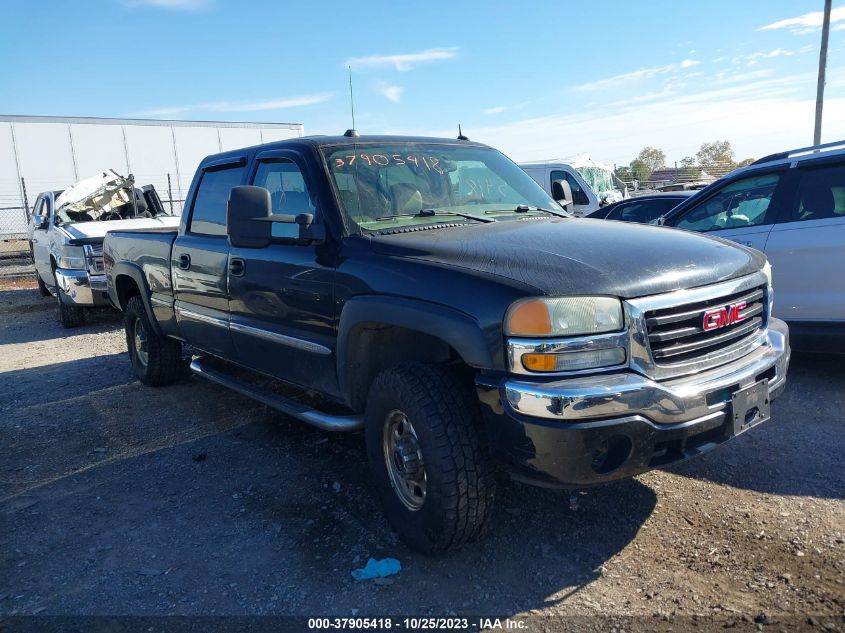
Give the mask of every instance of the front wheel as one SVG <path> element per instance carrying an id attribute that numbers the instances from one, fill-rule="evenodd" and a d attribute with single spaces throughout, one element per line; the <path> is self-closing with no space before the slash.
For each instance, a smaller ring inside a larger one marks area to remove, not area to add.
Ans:
<path id="1" fill-rule="evenodd" d="M 179 378 L 184 367 L 182 356 L 182 346 L 180 342 L 157 334 L 150 322 L 140 296 L 132 296 L 127 303 L 124 314 L 124 321 L 128 352 L 135 373 L 142 382 L 151 386 L 160 386 L 173 383 Z"/>
<path id="2" fill-rule="evenodd" d="M 73 305 L 66 299 L 66 295 L 56 280 L 55 285 L 55 291 L 60 321 L 64 328 L 74 328 L 84 324 L 85 312 L 84 308 Z"/>
<path id="3" fill-rule="evenodd" d="M 367 404 L 365 433 L 369 463 L 389 521 L 408 545 L 427 554 L 459 548 L 484 533 L 491 517 L 495 492 L 495 481 L 492 462 L 482 435 L 480 412 L 473 390 L 450 368 L 418 364 L 406 364 L 386 370 L 377 376 L 370 390 Z"/>

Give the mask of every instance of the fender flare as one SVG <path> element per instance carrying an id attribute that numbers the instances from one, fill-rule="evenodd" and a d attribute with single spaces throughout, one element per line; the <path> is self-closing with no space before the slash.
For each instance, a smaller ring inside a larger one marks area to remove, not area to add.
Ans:
<path id="1" fill-rule="evenodd" d="M 125 306 L 121 305 L 119 297 L 117 293 L 117 279 L 121 276 L 126 276 L 132 279 L 138 288 L 140 296 L 149 320 L 157 334 L 161 336 L 164 335 L 153 311 L 150 299 L 151 293 L 144 274 L 142 270 L 138 265 L 127 262 L 118 262 L 113 264 L 109 273 L 109 286 L 108 290 L 110 299 L 113 304 L 123 312 Z"/>
<path id="2" fill-rule="evenodd" d="M 344 304 L 339 321 L 336 357 L 338 380 L 341 394 L 347 398 L 353 389 L 349 373 L 350 342 L 354 332 L 361 324 L 370 322 L 414 330 L 439 339 L 454 349 L 469 366 L 482 369 L 494 368 L 495 364 L 489 344 L 482 329 L 473 317 L 447 306 L 403 297 L 366 295 L 354 297 Z"/>

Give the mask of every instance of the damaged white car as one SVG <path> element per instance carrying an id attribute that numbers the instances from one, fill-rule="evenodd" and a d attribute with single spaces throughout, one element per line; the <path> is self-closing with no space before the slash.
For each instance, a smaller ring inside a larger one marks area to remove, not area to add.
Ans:
<path id="1" fill-rule="evenodd" d="M 102 244 L 108 230 L 132 228 L 147 229 L 176 227 L 179 223 L 179 216 L 169 215 L 165 210 L 153 185 L 136 188 L 133 176 L 124 177 L 110 170 L 79 182 L 64 191 L 47 191 L 39 194 L 34 205 L 30 225 L 30 245 L 39 289 L 44 296 L 56 296 L 60 319 L 63 327 L 75 327 L 84 321 L 86 308 L 110 305 L 107 294 L 103 263 Z"/>

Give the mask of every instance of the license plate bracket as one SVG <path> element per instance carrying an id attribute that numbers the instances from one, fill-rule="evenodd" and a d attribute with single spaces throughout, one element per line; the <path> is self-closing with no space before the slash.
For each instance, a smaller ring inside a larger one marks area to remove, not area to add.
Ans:
<path id="1" fill-rule="evenodd" d="M 764 379 L 752 385 L 736 391 L 732 394 L 732 419 L 729 431 L 731 435 L 738 435 L 759 424 L 769 419 L 770 415 L 770 401 L 768 380 Z"/>

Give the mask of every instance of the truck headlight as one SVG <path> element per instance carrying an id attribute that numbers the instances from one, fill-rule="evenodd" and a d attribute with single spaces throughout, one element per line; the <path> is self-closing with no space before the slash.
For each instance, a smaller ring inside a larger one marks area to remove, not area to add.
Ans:
<path id="1" fill-rule="evenodd" d="M 579 336 L 618 331 L 623 329 L 623 315 L 621 301 L 616 297 L 589 296 L 577 297 L 535 298 L 518 301 L 509 308 L 505 318 L 505 331 L 508 335 L 533 337 L 564 336 Z"/>
<path id="2" fill-rule="evenodd" d="M 62 245 L 57 262 L 58 268 L 69 269 L 86 270 L 85 252 L 82 246 L 78 246 Z"/>

